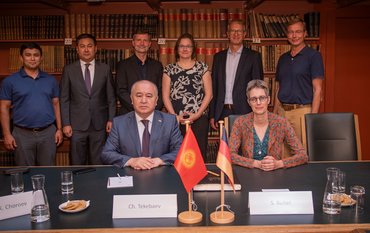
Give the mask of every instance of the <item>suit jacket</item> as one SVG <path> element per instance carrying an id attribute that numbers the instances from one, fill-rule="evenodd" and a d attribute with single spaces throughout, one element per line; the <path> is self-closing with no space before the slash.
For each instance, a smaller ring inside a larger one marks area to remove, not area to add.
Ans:
<path id="1" fill-rule="evenodd" d="M 263 70 L 261 57 L 260 53 L 257 52 L 244 47 L 242 51 L 236 73 L 232 96 L 233 100 L 234 114 L 245 114 L 251 112 L 251 108 L 247 102 L 246 91 L 248 82 L 254 79 L 263 79 Z M 213 98 L 210 104 L 210 118 L 215 118 L 216 122 L 220 119 L 224 105 L 225 98 L 226 78 L 226 62 L 228 49 L 218 52 L 214 57 L 212 71 Z"/>
<path id="2" fill-rule="evenodd" d="M 61 94 L 60 99 L 62 122 L 63 126 L 71 125 L 74 130 L 87 130 L 91 123 L 95 130 L 100 130 L 105 129 L 107 121 L 112 120 L 115 115 L 116 107 L 116 102 L 111 71 L 109 65 L 95 61 L 94 79 L 91 91 L 91 95 L 89 95 L 85 84 L 80 62 L 80 60 L 75 62 L 64 67 L 64 68 L 60 85 Z"/>
<path id="3" fill-rule="evenodd" d="M 120 116 L 114 118 L 113 122 L 113 126 L 102 152 L 101 159 L 104 164 L 117 165 L 115 166 L 123 167 L 130 158 L 135 157 L 140 157 L 141 153 L 141 146 L 136 119 L 134 110 L 130 113 Z M 149 153 L 151 157 L 158 157 L 167 163 L 173 163 L 181 146 L 182 140 L 182 136 L 175 116 L 155 110 L 154 114 L 150 138 Z"/>
<path id="4" fill-rule="evenodd" d="M 137 59 L 136 55 L 132 55 L 132 56 L 124 60 L 120 61 L 117 65 L 116 88 L 116 93 L 119 100 L 121 104 L 121 108 L 119 114 L 124 114 L 130 112 L 134 110 L 132 106 L 130 95 L 132 85 L 137 81 L 141 80 L 142 78 L 140 74 L 140 68 L 137 63 Z M 159 99 L 156 108 L 157 110 L 161 110 L 163 107 L 162 95 L 161 91 L 163 71 L 163 65 L 158 61 L 148 57 L 146 61 L 147 65 L 147 70 L 146 79 L 152 82 L 157 85 Z"/>

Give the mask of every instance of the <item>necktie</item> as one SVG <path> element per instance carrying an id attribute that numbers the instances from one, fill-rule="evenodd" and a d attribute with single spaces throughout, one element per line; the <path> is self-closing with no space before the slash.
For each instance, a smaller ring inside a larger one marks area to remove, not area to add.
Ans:
<path id="1" fill-rule="evenodd" d="M 142 143 L 142 156 L 145 157 L 149 157 L 149 146 L 150 136 L 148 127 L 149 121 L 150 120 L 142 120 L 140 121 L 144 124 L 145 128 L 143 132 Z"/>
<path id="2" fill-rule="evenodd" d="M 85 83 L 89 96 L 91 93 L 91 78 L 89 68 L 90 63 L 86 63 L 85 66 L 86 66 L 85 69 Z"/>

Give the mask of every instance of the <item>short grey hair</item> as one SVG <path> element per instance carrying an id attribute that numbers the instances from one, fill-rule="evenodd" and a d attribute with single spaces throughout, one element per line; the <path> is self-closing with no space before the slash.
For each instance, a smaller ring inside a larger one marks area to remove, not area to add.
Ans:
<path id="1" fill-rule="evenodd" d="M 130 95 L 132 95 L 132 93 L 135 87 L 140 84 L 145 83 L 147 83 L 153 86 L 155 90 L 155 94 L 158 98 L 158 89 L 155 83 L 152 82 L 148 80 L 140 80 L 136 82 L 132 85 Z"/>
<path id="2" fill-rule="evenodd" d="M 263 89 L 267 97 L 268 95 L 269 97 L 269 88 L 266 82 L 265 81 L 256 79 L 257 80 L 252 80 L 248 83 L 246 91 L 247 98 L 249 99 L 250 97 L 250 91 L 255 88 L 258 88 Z"/>

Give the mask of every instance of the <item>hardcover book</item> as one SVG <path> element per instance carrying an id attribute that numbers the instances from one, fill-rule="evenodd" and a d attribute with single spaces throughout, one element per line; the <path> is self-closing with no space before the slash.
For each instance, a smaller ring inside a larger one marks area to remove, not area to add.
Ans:
<path id="1" fill-rule="evenodd" d="M 193 190 L 196 191 L 217 191 L 221 190 L 221 177 L 208 173 L 208 175 L 196 185 L 194 186 Z M 234 179 L 234 187 L 236 191 L 242 190 L 241 189 L 241 185 L 239 180 L 235 172 L 233 173 Z M 228 181 L 227 177 L 225 174 L 224 189 L 226 191 L 232 191 L 232 187 Z M 216 174 L 220 174 L 219 170 Z M 215 173 L 217 172 L 213 171 L 211 171 Z"/>

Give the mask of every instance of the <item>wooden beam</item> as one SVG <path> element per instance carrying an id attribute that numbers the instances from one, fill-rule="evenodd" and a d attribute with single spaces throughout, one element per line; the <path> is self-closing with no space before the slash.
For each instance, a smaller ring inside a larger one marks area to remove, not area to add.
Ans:
<path id="1" fill-rule="evenodd" d="M 337 0 L 337 4 L 336 4 L 338 8 L 348 7 L 349 6 L 363 1 L 365 0 Z"/>
<path id="2" fill-rule="evenodd" d="M 148 5 L 154 10 L 158 11 L 160 8 L 161 4 L 160 0 L 146 0 Z"/>
<path id="3" fill-rule="evenodd" d="M 41 3 L 47 5 L 57 8 L 65 10 L 68 10 L 68 4 L 64 1 L 66 0 L 40 0 Z"/>
<path id="4" fill-rule="evenodd" d="M 263 2 L 265 1 L 263 0 L 246 0 L 244 4 L 246 9 L 248 10 L 252 10 L 253 9 L 259 5 Z"/>

